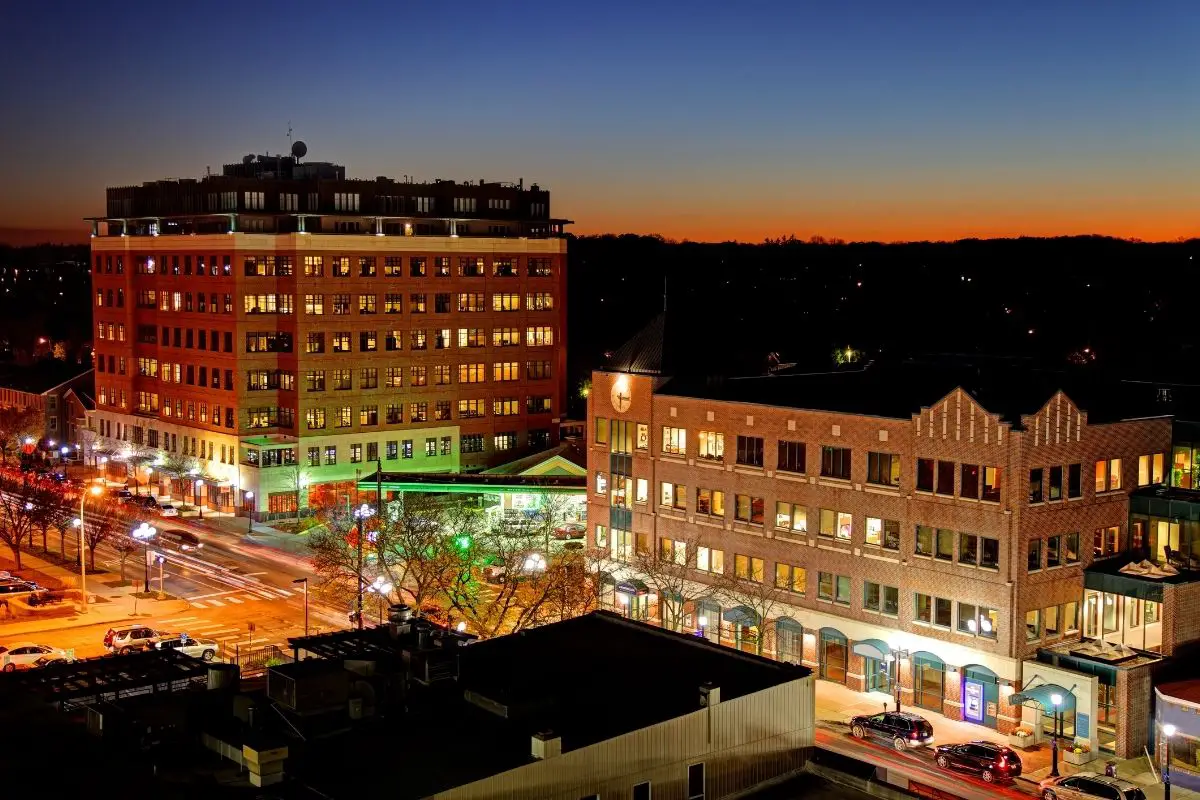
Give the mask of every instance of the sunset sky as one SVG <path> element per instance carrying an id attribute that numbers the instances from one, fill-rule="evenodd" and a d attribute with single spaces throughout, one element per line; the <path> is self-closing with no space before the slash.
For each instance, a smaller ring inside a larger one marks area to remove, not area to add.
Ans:
<path id="1" fill-rule="evenodd" d="M 1151 2 L 881 0 L 742 2 L 504 2 L 412 3 L 399 0 L 103 4 L 52 1 L 13 3 L 5 15 L 5 46 L 0 49 L 0 228 L 81 228 L 80 217 L 104 213 L 104 186 L 202 174 L 247 153 L 286 150 L 288 122 L 309 147 L 309 159 L 344 162 L 350 175 L 535 181 L 552 190 L 552 213 L 575 220 L 575 233 L 636 232 L 699 240 L 750 240 L 787 234 L 886 240 L 1094 233 L 1158 240 L 1200 235 L 1200 13 L 1186 0 Z"/>

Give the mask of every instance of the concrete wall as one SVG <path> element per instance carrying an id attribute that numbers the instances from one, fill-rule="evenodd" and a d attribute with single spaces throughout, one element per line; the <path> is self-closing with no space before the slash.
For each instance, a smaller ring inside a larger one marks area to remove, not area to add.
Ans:
<path id="1" fill-rule="evenodd" d="M 808 676 L 630 733 L 542 761 L 538 761 L 433 796 L 441 800 L 473 800 L 477 798 L 518 797 L 559 798 L 573 800 L 593 794 L 606 798 L 629 798 L 634 784 L 650 780 L 654 799 L 686 798 L 687 767 L 697 763 L 705 763 L 705 795 L 709 800 L 730 796 L 803 767 L 814 744 L 814 677 Z"/>
<path id="2" fill-rule="evenodd" d="M 1097 677 L 1035 661 L 1025 661 L 1022 665 L 1022 688 L 1028 689 L 1047 683 L 1058 685 L 1075 696 L 1076 722 L 1076 738 L 1088 738 L 1093 753 L 1099 751 L 1099 743 L 1097 726 L 1099 682 Z M 1040 731 L 1043 713 L 1036 703 L 1030 702 L 1021 709 L 1021 715 L 1024 723 Z M 1087 737 L 1081 737 L 1082 715 L 1087 715 Z M 1051 715 L 1048 710 L 1044 716 Z"/>

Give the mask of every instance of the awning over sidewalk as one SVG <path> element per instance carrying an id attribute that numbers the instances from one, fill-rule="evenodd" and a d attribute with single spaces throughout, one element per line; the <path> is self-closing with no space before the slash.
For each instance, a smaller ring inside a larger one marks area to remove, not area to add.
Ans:
<path id="1" fill-rule="evenodd" d="M 1030 702 L 1038 703 L 1045 711 L 1053 712 L 1055 707 L 1052 701 L 1052 696 L 1059 695 L 1062 701 L 1061 710 L 1073 709 L 1075 705 L 1075 697 L 1072 692 L 1057 684 L 1045 683 L 1026 688 L 1011 695 L 1010 702 L 1014 704 L 1024 704 Z"/>
<path id="2" fill-rule="evenodd" d="M 754 610 L 744 605 L 740 605 L 725 610 L 723 614 L 723 619 L 727 622 L 734 624 L 745 626 L 757 626 L 759 622 L 758 616 Z"/>
<path id="3" fill-rule="evenodd" d="M 649 594 L 649 588 L 646 583 L 636 578 L 630 578 L 622 581 L 616 584 L 616 591 L 622 593 L 638 596 Z"/>
<path id="4" fill-rule="evenodd" d="M 865 639 L 855 643 L 852 648 L 852 652 L 859 656 L 881 660 L 885 660 L 891 653 L 890 647 L 883 641 L 879 639 Z"/>

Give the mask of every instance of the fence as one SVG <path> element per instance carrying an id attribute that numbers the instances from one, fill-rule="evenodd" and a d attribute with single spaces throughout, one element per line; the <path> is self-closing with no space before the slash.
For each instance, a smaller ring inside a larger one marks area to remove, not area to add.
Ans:
<path id="1" fill-rule="evenodd" d="M 270 667 L 290 663 L 294 660 L 291 654 L 275 645 L 270 645 L 247 647 L 236 645 L 230 661 L 238 665 L 241 675 L 250 677 L 263 674 Z"/>

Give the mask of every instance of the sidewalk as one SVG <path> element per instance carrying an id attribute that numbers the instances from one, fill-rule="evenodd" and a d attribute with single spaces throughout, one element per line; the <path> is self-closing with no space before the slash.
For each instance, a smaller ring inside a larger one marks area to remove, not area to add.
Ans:
<path id="1" fill-rule="evenodd" d="M 886 708 L 894 710 L 894 699 L 889 693 L 860 693 L 830 681 L 816 680 L 815 715 L 817 719 L 845 724 L 854 715 L 876 713 Z M 1104 753 L 1097 754 L 1097 758 L 1081 766 L 1075 766 L 1066 762 L 1063 756 L 1064 747 L 1059 750 L 1059 771 L 1062 776 L 1081 772 L 1094 772 L 1102 774 L 1108 760 L 1117 760 L 1117 776 L 1139 785 L 1149 800 L 1162 800 L 1164 792 L 1158 765 L 1152 773 L 1145 757 L 1121 760 Z M 939 713 L 920 708 L 901 708 L 921 714 L 933 725 L 936 744 L 985 740 L 1008 745 L 1008 736 L 990 728 L 947 718 Z M 1018 750 L 1023 766 L 1023 773 L 1017 783 L 1035 792 L 1037 783 L 1050 775 L 1052 752 L 1048 742 L 1035 748 Z M 1178 800 L 1200 800 L 1200 794 L 1172 784 L 1172 797 Z"/>

